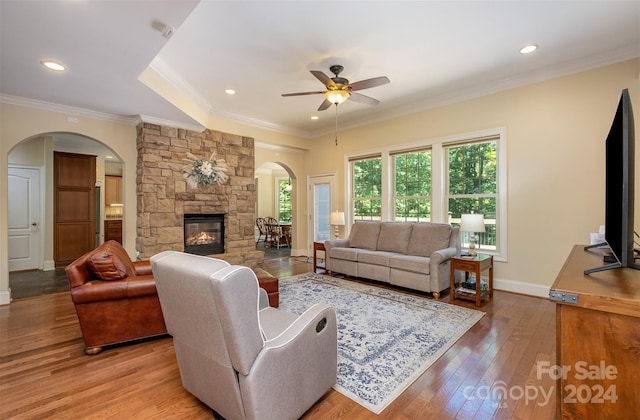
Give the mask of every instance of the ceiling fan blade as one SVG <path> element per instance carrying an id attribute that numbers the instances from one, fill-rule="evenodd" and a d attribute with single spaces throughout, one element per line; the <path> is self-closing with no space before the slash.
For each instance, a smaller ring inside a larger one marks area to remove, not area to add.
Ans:
<path id="1" fill-rule="evenodd" d="M 374 87 L 390 83 L 390 81 L 385 75 L 380 77 L 372 78 L 352 83 L 348 86 L 351 88 L 351 91 L 355 91 Z"/>
<path id="2" fill-rule="evenodd" d="M 370 105 L 376 105 L 380 103 L 380 101 L 371 97 L 357 93 L 352 93 L 350 94 L 349 99 L 359 103 Z"/>
<path id="3" fill-rule="evenodd" d="M 309 71 L 321 82 L 326 86 L 327 84 L 331 79 L 325 74 L 321 71 L 313 70 Z"/>
<path id="4" fill-rule="evenodd" d="M 318 111 L 322 111 L 327 109 L 332 105 L 334 105 L 331 102 L 325 99 L 318 109 Z"/>
<path id="5" fill-rule="evenodd" d="M 290 93 L 282 94 L 283 97 L 298 96 L 310 95 L 317 94 L 323 94 L 326 92 L 322 91 L 314 91 L 312 92 L 304 92 Z"/>

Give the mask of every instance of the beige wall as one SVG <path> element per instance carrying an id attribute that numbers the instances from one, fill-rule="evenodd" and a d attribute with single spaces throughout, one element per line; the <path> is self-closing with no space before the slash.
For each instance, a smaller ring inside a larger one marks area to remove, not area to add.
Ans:
<path id="1" fill-rule="evenodd" d="M 496 263 L 495 274 L 498 288 L 545 296 L 573 245 L 589 242 L 589 232 L 595 232 L 604 221 L 604 143 L 614 116 L 621 90 L 629 87 L 635 111 L 635 126 L 640 128 L 640 59 L 614 65 L 520 88 L 363 127 L 339 132 L 339 145 L 335 147 L 332 135 L 315 141 L 306 157 L 307 173 L 318 173 L 334 171 L 338 174 L 339 204 L 347 202 L 344 193 L 345 167 L 344 156 L 363 150 L 373 150 L 393 144 L 401 144 L 500 127 L 507 127 L 508 177 L 508 261 Z M 636 220 L 640 221 L 640 206 L 636 204 Z M 636 203 L 640 194 L 636 192 Z"/>
<path id="2" fill-rule="evenodd" d="M 0 177 L 0 219 L 0 279 L 0 304 L 8 303 L 9 298 L 7 245 L 8 241 L 7 220 L 7 177 L 9 152 L 22 141 L 37 137 L 46 137 L 46 133 L 65 132 L 78 133 L 108 145 L 124 162 L 125 197 L 124 234 L 124 245 L 131 256 L 135 258 L 136 196 L 135 186 L 136 172 L 136 130 L 135 125 L 104 120 L 4 103 L 0 103 L 0 172 L 6 175 Z M 45 222 L 52 227 L 52 198 L 47 195 L 47 216 Z M 47 179 L 52 179 L 53 169 L 51 162 L 45 162 Z M 77 117 L 78 123 L 67 123 L 67 116 Z M 52 148 L 47 149 L 47 144 L 45 140 L 45 155 L 52 155 Z M 45 232 L 53 232 L 46 225 Z M 49 247 L 44 253 L 51 252 Z"/>
<path id="3" fill-rule="evenodd" d="M 629 87 L 635 111 L 636 127 L 640 127 L 640 58 L 590 71 L 499 93 L 350 130 L 340 130 L 338 147 L 331 135 L 318 139 L 309 140 L 222 120 L 210 119 L 208 128 L 253 137 L 257 143 L 255 168 L 266 162 L 277 162 L 289 170 L 294 186 L 294 253 L 306 252 L 307 199 L 306 180 L 309 175 L 337 173 L 338 207 L 344 208 L 347 202 L 344 186 L 345 155 L 395 144 L 402 144 L 501 127 L 507 127 L 508 161 L 508 261 L 495 264 L 498 288 L 545 296 L 573 244 L 589 242 L 589 236 L 604 220 L 604 142 L 614 115 L 621 89 Z M 65 114 L 0 103 L 0 171 L 6 174 L 8 152 L 22 140 L 51 132 L 66 131 L 79 133 L 103 142 L 114 150 L 124 162 L 125 202 L 135 203 L 135 171 L 136 165 L 135 126 L 126 124 L 81 117 L 78 124 L 67 123 Z M 0 303 L 8 290 L 7 241 L 7 211 L 5 199 L 0 201 L 0 268 Z M 135 256 L 135 205 L 125 205 L 125 246 L 131 255 Z M 7 197 L 7 176 L 0 176 L 0 196 Z M 636 205 L 636 219 L 640 220 L 640 206 Z M 277 146 L 260 147 L 260 143 Z"/>

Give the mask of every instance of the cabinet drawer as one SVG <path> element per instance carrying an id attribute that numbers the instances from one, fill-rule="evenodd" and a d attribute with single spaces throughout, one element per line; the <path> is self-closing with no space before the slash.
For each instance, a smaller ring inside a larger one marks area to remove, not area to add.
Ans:
<path id="1" fill-rule="evenodd" d="M 104 240 L 106 241 L 111 240 L 115 240 L 122 243 L 122 220 L 107 220 L 104 224 L 105 227 L 104 232 Z"/>
<path id="2" fill-rule="evenodd" d="M 470 262 L 464 261 L 459 261 L 459 260 L 455 262 L 455 269 L 459 270 L 470 271 L 476 271 L 477 267 L 478 267 L 478 263 L 469 261 Z"/>

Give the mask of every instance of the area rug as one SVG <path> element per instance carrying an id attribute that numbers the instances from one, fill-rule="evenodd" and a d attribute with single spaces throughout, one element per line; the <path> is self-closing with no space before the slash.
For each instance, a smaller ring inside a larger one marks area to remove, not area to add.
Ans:
<path id="1" fill-rule="evenodd" d="M 308 273 L 279 280 L 280 308 L 299 315 L 315 303 L 324 303 L 336 308 L 338 326 L 338 378 L 334 389 L 378 415 L 483 316 L 483 312 L 377 287 L 314 273 Z"/>

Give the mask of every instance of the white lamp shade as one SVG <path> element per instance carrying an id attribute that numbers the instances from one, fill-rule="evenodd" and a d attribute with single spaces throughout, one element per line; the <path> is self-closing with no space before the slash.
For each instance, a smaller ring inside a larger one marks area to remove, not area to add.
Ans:
<path id="1" fill-rule="evenodd" d="M 483 214 L 461 214 L 461 220 L 460 231 L 465 232 L 485 232 L 484 218 Z"/>
<path id="2" fill-rule="evenodd" d="M 337 212 L 331 212 L 330 217 L 330 225 L 338 226 L 342 226 L 345 225 L 345 219 L 344 212 L 340 212 L 336 211 Z"/>

